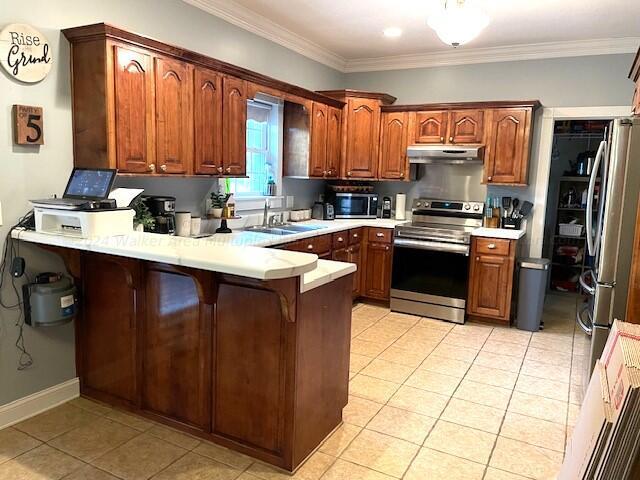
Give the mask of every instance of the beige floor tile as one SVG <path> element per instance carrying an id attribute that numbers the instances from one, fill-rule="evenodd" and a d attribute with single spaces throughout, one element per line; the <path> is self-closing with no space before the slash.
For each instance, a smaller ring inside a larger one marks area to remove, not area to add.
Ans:
<path id="1" fill-rule="evenodd" d="M 501 342 L 514 343 L 524 345 L 528 345 L 531 339 L 531 333 L 526 331 L 519 330 L 511 328 L 494 328 L 489 337 L 489 340 L 494 341 Z"/>
<path id="2" fill-rule="evenodd" d="M 381 379 L 400 384 L 402 384 L 409 376 L 415 368 L 402 365 L 377 358 L 374 360 L 360 372 L 361 374 Z"/>
<path id="3" fill-rule="evenodd" d="M 484 476 L 484 480 L 527 480 L 527 478 L 522 476 L 500 470 L 490 467 L 489 466 Z"/>
<path id="4" fill-rule="evenodd" d="M 349 383 L 349 393 L 364 398 L 371 400 L 378 403 L 386 403 L 399 387 L 399 384 L 381 379 L 358 374 Z"/>
<path id="5" fill-rule="evenodd" d="M 243 472 L 240 476 L 235 479 L 236 480 L 259 480 L 259 477 L 257 477 L 247 472 Z"/>
<path id="6" fill-rule="evenodd" d="M 481 480 L 484 473 L 485 466 L 477 463 L 430 449 L 426 448 L 422 448 L 411 465 L 403 480 L 455 480 Z"/>
<path id="7" fill-rule="evenodd" d="M 488 352 L 497 354 L 504 355 L 512 356 L 520 358 L 524 357 L 527 347 L 525 344 L 519 344 L 508 342 L 503 341 L 499 341 L 488 339 L 482 347 L 482 350 Z"/>
<path id="8" fill-rule="evenodd" d="M 340 456 L 340 455 L 360 432 L 363 429 L 355 425 L 343 424 L 333 432 L 324 442 L 319 449 L 320 452 L 336 457 Z"/>
<path id="9" fill-rule="evenodd" d="M 65 476 L 63 480 L 120 480 L 114 476 L 91 465 L 85 465 L 85 466 L 75 471 L 69 475 Z"/>
<path id="10" fill-rule="evenodd" d="M 546 479 L 553 478 L 557 474 L 562 463 L 563 455 L 562 453 L 534 446 L 521 442 L 502 437 L 498 437 L 496 445 L 490 461 L 490 466 L 517 474 L 538 479 Z"/>
<path id="11" fill-rule="evenodd" d="M 488 338 L 494 329 L 495 328 L 487 325 L 467 323 L 460 325 L 455 325 L 451 331 L 456 334 L 485 339 Z"/>
<path id="12" fill-rule="evenodd" d="M 421 327 L 428 328 L 435 330 L 439 330 L 445 332 L 445 333 L 450 331 L 453 329 L 454 325 L 451 323 L 440 320 L 423 317 L 419 321 L 417 325 Z"/>
<path id="13" fill-rule="evenodd" d="M 102 417 L 100 417 L 89 423 L 72 430 L 49 441 L 50 445 L 62 451 L 86 462 L 90 462 L 108 452 L 130 440 L 141 433 L 136 430 L 121 424 Z"/>
<path id="14" fill-rule="evenodd" d="M 140 416 L 136 415 L 113 409 L 105 415 L 108 418 L 140 431 L 143 432 L 151 428 L 154 424 L 154 423 Z"/>
<path id="15" fill-rule="evenodd" d="M 152 480 L 234 480 L 240 475 L 241 471 L 233 467 L 220 463 L 208 458 L 193 453 L 189 453 L 184 456 L 156 475 L 152 477 Z"/>
<path id="16" fill-rule="evenodd" d="M 397 312 L 391 312 L 383 318 L 379 323 L 384 324 L 393 323 L 399 325 L 408 329 L 415 325 L 420 321 L 420 317 L 408 314 L 405 314 Z"/>
<path id="17" fill-rule="evenodd" d="M 384 345 L 389 346 L 404 334 L 404 332 L 399 333 L 395 331 L 391 331 L 384 328 L 378 327 L 378 324 L 376 324 L 362 332 L 361 334 L 356 337 L 357 339 L 367 341 Z"/>
<path id="18" fill-rule="evenodd" d="M 112 409 L 109 406 L 87 398 L 82 397 L 78 397 L 68 402 L 68 404 L 72 405 L 95 414 L 98 415 L 105 415 Z"/>
<path id="19" fill-rule="evenodd" d="M 79 469 L 84 465 L 81 461 L 55 449 L 47 445 L 41 445 L 27 452 L 0 465 L 0 479 L 13 480 L 57 480 L 74 471 Z"/>
<path id="20" fill-rule="evenodd" d="M 443 329 L 430 327 L 425 327 L 420 324 L 416 325 L 407 331 L 407 335 L 413 337 L 425 340 L 426 341 L 439 342 L 448 335 L 448 331 Z"/>
<path id="21" fill-rule="evenodd" d="M 352 323 L 351 334 L 352 338 L 355 337 L 376 323 L 376 320 L 365 318 L 359 317 L 354 314 L 352 317 Z"/>
<path id="22" fill-rule="evenodd" d="M 566 421 L 567 409 L 568 403 L 535 395 L 514 391 L 510 403 L 508 407 L 508 411 L 558 423 L 564 425 Z"/>
<path id="23" fill-rule="evenodd" d="M 564 352 L 560 352 L 556 351 L 539 349 L 540 348 L 529 347 L 525 356 L 525 359 L 555 366 L 570 367 L 571 365 L 572 355 L 570 351 Z"/>
<path id="24" fill-rule="evenodd" d="M 436 418 L 438 418 L 444 409 L 450 397 L 403 385 L 393 396 L 389 401 L 388 404 L 395 407 Z"/>
<path id="25" fill-rule="evenodd" d="M 541 378 L 533 377 L 521 374 L 516 383 L 515 390 L 521 392 L 537 395 L 562 401 L 566 401 L 568 399 L 569 391 L 569 384 Z"/>
<path id="26" fill-rule="evenodd" d="M 569 400 L 571 404 L 578 405 L 582 405 L 584 395 L 583 391 L 583 387 L 580 385 L 571 385 L 570 388 L 570 395 Z"/>
<path id="27" fill-rule="evenodd" d="M 379 411 L 383 405 L 373 401 L 356 396 L 350 395 L 347 406 L 344 407 L 343 412 L 343 418 L 344 422 L 362 427 L 364 427 Z"/>
<path id="28" fill-rule="evenodd" d="M 460 378 L 455 376 L 445 375 L 428 370 L 422 369 L 418 369 L 406 380 L 405 385 L 444 395 L 451 396 L 460 382 Z"/>
<path id="29" fill-rule="evenodd" d="M 90 423 L 99 417 L 84 410 L 68 404 L 63 405 L 47 411 L 36 416 L 14 425 L 15 428 L 36 438 L 43 441 L 47 441 L 72 429 Z"/>
<path id="30" fill-rule="evenodd" d="M 239 470 L 243 470 L 253 463 L 253 459 L 245 455 L 207 441 L 203 441 L 192 451 L 195 453 L 204 456 L 216 461 L 235 468 Z"/>
<path id="31" fill-rule="evenodd" d="M 385 316 L 390 313 L 390 309 L 376 305 L 367 304 L 363 304 L 354 314 L 362 318 L 367 318 L 375 320 L 379 320 Z"/>
<path id="32" fill-rule="evenodd" d="M 431 354 L 425 360 L 418 368 L 446 375 L 462 378 L 470 367 L 471 362 L 453 359 Z"/>
<path id="33" fill-rule="evenodd" d="M 517 379 L 517 373 L 512 372 L 505 370 L 501 370 L 474 364 L 470 368 L 465 377 L 468 380 L 489 385 L 510 389 L 513 389 Z"/>
<path id="34" fill-rule="evenodd" d="M 483 405 L 503 410 L 506 410 L 508 404 L 512 393 L 512 390 L 476 382 L 471 381 L 465 377 L 453 395 L 453 397 L 469 401 Z"/>
<path id="35" fill-rule="evenodd" d="M 377 357 L 381 353 L 386 349 L 388 345 L 380 344 L 364 340 L 358 338 L 354 338 L 351 342 L 351 353 L 367 356 L 373 358 Z"/>
<path id="36" fill-rule="evenodd" d="M 407 332 L 404 336 L 400 337 L 392 346 L 421 354 L 428 355 L 436 347 L 440 340 L 431 338 L 425 338 L 417 336 L 413 336 L 411 332 Z"/>
<path id="37" fill-rule="evenodd" d="M 159 472 L 184 455 L 188 451 L 145 433 L 133 439 L 93 461 L 93 465 L 125 480 L 137 480 L 147 479 Z"/>
<path id="38" fill-rule="evenodd" d="M 322 480 L 389 480 L 395 478 L 359 465 L 338 459 L 322 478 Z"/>
<path id="39" fill-rule="evenodd" d="M 321 452 L 316 452 L 298 469 L 294 475 L 288 473 L 266 464 L 257 462 L 250 466 L 247 472 L 263 480 L 318 480 L 331 466 L 335 462 L 336 458 Z"/>
<path id="40" fill-rule="evenodd" d="M 351 352 L 350 357 L 349 372 L 358 373 L 364 368 L 372 361 L 372 357 L 369 357 L 362 355 Z"/>
<path id="41" fill-rule="evenodd" d="M 436 420 L 433 418 L 393 407 L 385 406 L 372 420 L 366 427 L 367 429 L 382 433 L 414 443 L 422 445 L 426 437 Z"/>
<path id="42" fill-rule="evenodd" d="M 500 432 L 501 436 L 557 451 L 563 452 L 565 444 L 565 427 L 561 424 L 522 415 L 511 412 L 507 412 L 502 426 Z"/>
<path id="43" fill-rule="evenodd" d="M 446 421 L 496 434 L 499 432 L 500 427 L 505 411 L 455 398 L 452 398 L 442 414 L 441 419 Z"/>
<path id="44" fill-rule="evenodd" d="M 574 427 L 576 424 L 580 411 L 580 405 L 570 404 L 568 407 L 567 425 Z"/>
<path id="45" fill-rule="evenodd" d="M 582 366 L 573 366 L 575 367 L 571 369 L 570 377 L 570 381 L 571 385 L 583 385 L 583 382 L 584 370 Z"/>
<path id="46" fill-rule="evenodd" d="M 505 355 L 495 354 L 490 352 L 480 351 L 474 361 L 474 364 L 506 371 L 517 373 L 519 372 L 522 364 L 522 359 L 516 357 Z"/>
<path id="47" fill-rule="evenodd" d="M 487 464 L 497 435 L 471 428 L 439 420 L 425 441 L 424 446 L 438 451 L 483 464 Z"/>
<path id="48" fill-rule="evenodd" d="M 415 368 L 421 364 L 428 354 L 423 352 L 406 350 L 392 345 L 379 355 L 377 358 L 399 364 Z"/>
<path id="49" fill-rule="evenodd" d="M 521 374 L 567 383 L 570 379 L 570 368 L 550 365 L 529 360 L 525 360 L 522 365 Z"/>
<path id="50" fill-rule="evenodd" d="M 547 336 L 544 335 L 545 331 L 538 335 L 534 335 L 531 340 L 530 347 L 549 351 L 566 352 L 571 352 L 572 350 L 573 341 L 570 337 L 562 338 Z"/>
<path id="51" fill-rule="evenodd" d="M 202 442 L 200 440 L 192 436 L 162 425 L 155 425 L 150 430 L 149 428 L 148 433 L 175 445 L 183 448 L 187 450 L 192 450 Z"/>
<path id="52" fill-rule="evenodd" d="M 464 347 L 473 349 L 478 350 L 482 347 L 486 340 L 486 338 L 473 336 L 469 335 L 463 335 L 456 333 L 453 329 L 442 341 L 442 343 L 451 345 Z"/>
<path id="53" fill-rule="evenodd" d="M 367 430 L 363 430 L 353 441 L 341 455 L 342 459 L 364 466 L 385 474 L 398 478 L 402 477 L 420 447 L 412 443 L 379 433 Z"/>
<path id="54" fill-rule="evenodd" d="M 436 347 L 432 353 L 439 356 L 464 361 L 471 362 L 475 359 L 479 352 L 478 349 L 455 345 L 443 342 Z"/>
<path id="55" fill-rule="evenodd" d="M 1 464 L 38 446 L 42 443 L 38 440 L 16 429 L 10 427 L 0 430 L 0 464 Z"/>

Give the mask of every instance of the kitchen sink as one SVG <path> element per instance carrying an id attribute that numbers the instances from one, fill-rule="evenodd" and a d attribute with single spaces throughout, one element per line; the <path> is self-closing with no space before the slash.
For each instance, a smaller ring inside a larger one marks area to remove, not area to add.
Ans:
<path id="1" fill-rule="evenodd" d="M 287 224 L 276 227 L 278 228 L 295 232 L 305 232 L 318 230 L 323 229 L 328 227 L 320 225 L 295 225 Z"/>
<path id="2" fill-rule="evenodd" d="M 313 231 L 323 229 L 327 226 L 309 225 L 295 225 L 285 224 L 281 225 L 270 227 L 259 226 L 249 227 L 244 230 L 246 231 L 269 234 L 276 235 L 292 235 L 298 233 Z"/>

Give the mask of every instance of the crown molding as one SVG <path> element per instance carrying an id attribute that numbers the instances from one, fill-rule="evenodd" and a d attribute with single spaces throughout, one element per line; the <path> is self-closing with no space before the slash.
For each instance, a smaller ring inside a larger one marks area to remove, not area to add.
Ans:
<path id="1" fill-rule="evenodd" d="M 640 45 L 640 37 L 612 38 L 514 45 L 488 48 L 469 48 L 463 47 L 436 52 L 369 58 L 347 59 L 293 32 L 231 0 L 181 0 L 241 28 L 264 38 L 311 59 L 344 73 L 396 70 L 487 63 L 584 56 L 635 53 Z"/>
<path id="2" fill-rule="evenodd" d="M 231 0 L 181 0 L 241 28 L 278 44 L 286 48 L 341 72 L 345 72 L 346 66 L 346 59 L 316 44 L 237 3 Z"/>
<path id="3" fill-rule="evenodd" d="M 498 47 L 468 49 L 463 47 L 458 49 L 429 53 L 348 60 L 344 73 L 408 69 L 485 63 L 506 62 L 528 60 L 586 56 L 635 53 L 640 45 L 640 37 L 599 39 L 514 45 Z"/>

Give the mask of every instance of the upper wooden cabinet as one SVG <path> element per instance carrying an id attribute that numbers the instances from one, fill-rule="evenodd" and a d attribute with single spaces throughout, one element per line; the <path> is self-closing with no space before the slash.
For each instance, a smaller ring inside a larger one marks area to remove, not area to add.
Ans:
<path id="1" fill-rule="evenodd" d="M 528 108 L 503 108 L 491 110 L 490 131 L 488 132 L 485 156 L 484 181 L 490 184 L 502 184 L 523 185 L 527 184 L 530 149 L 531 116 L 533 112 Z"/>
<path id="2" fill-rule="evenodd" d="M 223 154 L 222 150 L 223 140 L 223 75 L 208 69 L 197 67 L 194 72 L 194 124 L 195 164 L 194 169 L 196 174 L 218 175 L 223 173 Z"/>
<path id="3" fill-rule="evenodd" d="M 635 86 L 632 103 L 632 114 L 636 115 L 640 115 L 640 48 L 637 53 L 629 75 L 629 78 L 635 82 Z"/>
<path id="4" fill-rule="evenodd" d="M 420 144 L 469 144 L 482 143 L 484 136 L 484 110 L 478 109 L 460 109 L 458 110 L 438 110 L 413 112 L 411 122 L 411 143 Z"/>
<path id="5" fill-rule="evenodd" d="M 379 178 L 386 179 L 396 179 L 403 180 L 408 178 L 408 166 L 407 156 L 409 121 L 409 114 L 405 112 L 382 113 L 380 148 Z"/>
<path id="6" fill-rule="evenodd" d="M 327 174 L 327 165 L 328 153 L 327 149 L 328 141 L 328 106 L 314 102 L 312 110 L 311 131 L 311 138 L 309 168 L 309 176 L 318 177 L 325 177 Z"/>
<path id="7" fill-rule="evenodd" d="M 246 171 L 246 136 L 247 104 L 246 81 L 231 77 L 225 77 L 223 83 L 223 167 L 225 175 L 245 175 Z"/>
<path id="8" fill-rule="evenodd" d="M 340 173 L 342 138 L 342 110 L 334 107 L 328 107 L 327 143 L 327 159 L 326 168 L 327 172 L 326 176 L 333 178 L 338 177 Z"/>
<path id="9" fill-rule="evenodd" d="M 448 142 L 454 144 L 460 143 L 463 144 L 474 144 L 483 142 L 484 128 L 484 110 L 454 110 L 449 113 L 450 119 L 448 133 Z"/>
<path id="10" fill-rule="evenodd" d="M 449 111 L 430 111 L 428 112 L 418 112 L 412 113 L 413 118 L 412 125 L 413 138 L 412 143 L 427 144 L 440 144 L 445 142 L 448 127 Z"/>

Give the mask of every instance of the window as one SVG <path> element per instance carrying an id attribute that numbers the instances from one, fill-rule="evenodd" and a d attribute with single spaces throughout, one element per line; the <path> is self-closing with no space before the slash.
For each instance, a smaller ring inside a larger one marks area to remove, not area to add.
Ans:
<path id="1" fill-rule="evenodd" d="M 230 179 L 230 190 L 238 197 L 264 197 L 267 193 L 267 186 L 269 181 L 276 182 L 276 191 L 279 192 L 280 179 L 281 175 L 279 148 L 280 126 L 280 110 L 278 105 L 259 101 L 248 101 L 247 110 L 246 145 L 246 168 L 247 178 Z"/>

